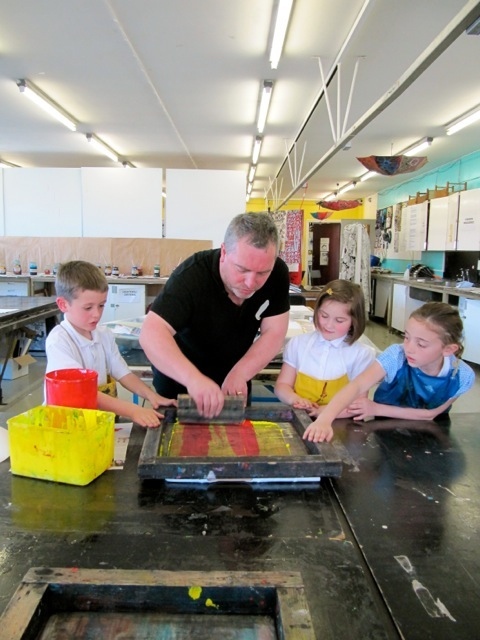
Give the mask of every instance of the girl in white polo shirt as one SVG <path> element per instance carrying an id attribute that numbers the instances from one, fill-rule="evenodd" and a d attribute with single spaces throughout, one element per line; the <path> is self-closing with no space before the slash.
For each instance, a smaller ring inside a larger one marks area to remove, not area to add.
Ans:
<path id="1" fill-rule="evenodd" d="M 284 351 L 282 368 L 275 386 L 275 393 L 281 401 L 294 407 L 309 410 L 316 410 L 327 404 L 336 393 L 369 366 L 375 359 L 375 349 L 359 340 L 364 331 L 366 318 L 364 296 L 360 286 L 345 280 L 334 280 L 325 285 L 318 297 L 314 312 L 314 332 L 293 337 L 287 344 Z"/>

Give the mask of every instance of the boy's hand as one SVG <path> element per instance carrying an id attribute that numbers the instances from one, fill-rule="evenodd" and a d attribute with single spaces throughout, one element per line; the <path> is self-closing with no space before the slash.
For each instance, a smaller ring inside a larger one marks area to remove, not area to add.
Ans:
<path id="1" fill-rule="evenodd" d="M 319 442 L 330 442 L 333 437 L 333 429 L 331 424 L 325 423 L 322 424 L 318 419 L 308 426 L 303 436 L 303 439 L 316 443 Z"/>
<path id="2" fill-rule="evenodd" d="M 154 428 L 159 426 L 161 420 L 164 416 L 156 410 L 139 406 L 134 404 L 132 409 L 130 417 L 132 421 L 143 427 Z"/>
<path id="3" fill-rule="evenodd" d="M 160 395 L 155 392 L 153 392 L 147 399 L 150 403 L 154 409 L 158 409 L 158 407 L 163 406 L 177 406 L 177 399 L 169 399 L 164 397 Z"/>

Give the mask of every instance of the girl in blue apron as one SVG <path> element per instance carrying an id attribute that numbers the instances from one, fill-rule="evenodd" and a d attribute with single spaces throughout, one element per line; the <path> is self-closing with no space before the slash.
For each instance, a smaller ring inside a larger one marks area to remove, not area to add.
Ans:
<path id="1" fill-rule="evenodd" d="M 411 314 L 406 326 L 403 344 L 391 345 L 357 378 L 341 391 L 318 418 L 307 429 L 303 437 L 313 442 L 328 441 L 333 437 L 332 422 L 344 410 L 357 421 L 367 417 L 378 416 L 410 420 L 432 420 L 443 413 L 448 412 L 454 400 L 471 388 L 475 378 L 473 370 L 460 359 L 463 349 L 462 343 L 463 325 L 457 309 L 445 303 L 431 302 L 424 305 Z M 379 383 L 372 400 L 357 397 Z"/>
<path id="2" fill-rule="evenodd" d="M 314 331 L 291 338 L 284 349 L 283 364 L 275 386 L 275 393 L 280 400 L 297 408 L 318 411 L 332 399 L 335 394 L 369 366 L 375 360 L 375 349 L 359 340 L 365 328 L 365 309 L 363 293 L 359 285 L 343 280 L 336 280 L 327 284 L 319 294 L 314 311 Z"/>

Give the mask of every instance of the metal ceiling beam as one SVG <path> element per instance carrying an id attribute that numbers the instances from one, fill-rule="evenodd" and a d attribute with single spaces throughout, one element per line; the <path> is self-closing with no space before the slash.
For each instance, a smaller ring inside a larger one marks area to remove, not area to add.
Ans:
<path id="1" fill-rule="evenodd" d="M 433 64 L 436 60 L 480 15 L 480 0 L 469 0 L 459 12 L 407 70 L 377 102 L 359 118 L 345 134 L 318 161 L 297 183 L 286 197 L 276 208 L 279 208 L 288 202 L 303 185 L 322 167 L 340 151 L 361 131 L 401 95 Z"/>

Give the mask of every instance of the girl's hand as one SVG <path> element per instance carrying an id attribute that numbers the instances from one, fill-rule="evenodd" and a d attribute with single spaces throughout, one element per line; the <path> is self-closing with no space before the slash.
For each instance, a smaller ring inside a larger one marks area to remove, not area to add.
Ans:
<path id="1" fill-rule="evenodd" d="M 429 419 L 433 420 L 434 418 L 443 413 L 452 405 L 456 398 L 457 397 L 453 397 L 434 409 L 429 410 Z"/>
<path id="2" fill-rule="evenodd" d="M 374 417 L 376 414 L 377 403 L 373 402 L 373 401 L 366 397 L 359 397 L 349 405 L 346 411 L 347 415 L 353 417 L 354 420 L 359 421 L 369 417 Z"/>
<path id="3" fill-rule="evenodd" d="M 319 418 L 308 426 L 303 436 L 303 439 L 316 443 L 319 442 L 330 442 L 333 437 L 333 429 L 330 423 L 321 423 Z"/>
<path id="4" fill-rule="evenodd" d="M 313 402 L 299 396 L 296 397 L 291 404 L 294 408 L 300 409 L 311 410 L 317 408 L 318 406 L 317 404 Z"/>

